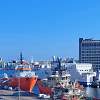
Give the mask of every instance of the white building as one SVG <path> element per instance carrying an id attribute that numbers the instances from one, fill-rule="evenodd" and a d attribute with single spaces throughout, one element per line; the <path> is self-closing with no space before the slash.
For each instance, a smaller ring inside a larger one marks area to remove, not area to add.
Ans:
<path id="1" fill-rule="evenodd" d="M 93 77 L 97 75 L 95 74 L 97 73 L 93 72 L 92 64 L 88 64 L 84 63 L 86 64 L 82 63 L 67 63 L 66 66 L 67 71 L 68 71 L 71 76 L 71 81 L 75 81 L 75 80 L 79 81 L 79 82 L 84 84 L 85 85 L 91 85 L 92 80 L 93 82 Z"/>
<path id="2" fill-rule="evenodd" d="M 92 64 L 80 63 L 76 63 L 76 68 L 77 70 L 80 74 L 93 72 Z"/>

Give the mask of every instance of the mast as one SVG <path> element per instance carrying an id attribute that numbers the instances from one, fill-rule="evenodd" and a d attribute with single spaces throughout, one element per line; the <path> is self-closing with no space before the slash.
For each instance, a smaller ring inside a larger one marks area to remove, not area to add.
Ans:
<path id="1" fill-rule="evenodd" d="M 20 63 L 23 64 L 23 59 L 22 52 L 20 52 Z"/>

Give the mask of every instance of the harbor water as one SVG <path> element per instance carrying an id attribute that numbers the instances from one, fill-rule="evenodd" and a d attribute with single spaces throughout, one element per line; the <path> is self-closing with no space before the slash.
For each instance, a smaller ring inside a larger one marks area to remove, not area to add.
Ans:
<path id="1" fill-rule="evenodd" d="M 94 88 L 89 87 L 85 88 L 86 90 L 86 91 L 90 97 L 95 97 L 100 99 L 100 88 Z"/>

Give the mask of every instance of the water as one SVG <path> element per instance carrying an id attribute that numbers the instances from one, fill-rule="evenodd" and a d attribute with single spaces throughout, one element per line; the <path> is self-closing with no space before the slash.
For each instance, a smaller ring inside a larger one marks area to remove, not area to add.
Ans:
<path id="1" fill-rule="evenodd" d="M 90 97 L 95 97 L 100 99 L 100 88 L 92 88 L 88 87 L 87 86 L 86 91 Z"/>
<path id="2" fill-rule="evenodd" d="M 33 93 L 37 95 L 39 94 L 39 90 L 37 85 L 35 85 L 33 89 Z"/>
<path id="3" fill-rule="evenodd" d="M 14 70 L 4 70 L 0 69 L 0 78 L 4 77 L 4 73 L 5 73 L 9 76 L 7 77 L 12 77 L 10 76 L 15 75 L 16 71 Z"/>

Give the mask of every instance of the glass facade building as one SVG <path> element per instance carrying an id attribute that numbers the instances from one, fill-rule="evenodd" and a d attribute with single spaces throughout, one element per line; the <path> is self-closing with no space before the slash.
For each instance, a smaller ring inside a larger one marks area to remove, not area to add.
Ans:
<path id="1" fill-rule="evenodd" d="M 93 69 L 95 70 L 99 69 L 100 71 L 100 40 L 87 39 L 79 38 L 79 62 L 82 63 L 91 63 L 93 65 Z"/>

